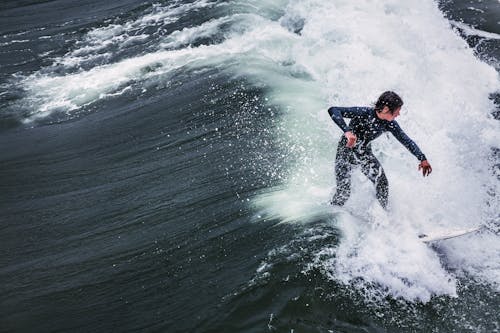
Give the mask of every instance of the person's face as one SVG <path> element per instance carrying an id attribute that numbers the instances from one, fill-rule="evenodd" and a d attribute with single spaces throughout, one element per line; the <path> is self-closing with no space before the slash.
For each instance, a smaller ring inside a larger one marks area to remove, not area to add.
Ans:
<path id="1" fill-rule="evenodd" d="M 384 107 L 381 112 L 378 113 L 380 119 L 383 119 L 389 121 L 393 121 L 397 117 L 400 115 L 401 107 L 398 107 L 392 114 L 387 106 L 384 106 Z"/>

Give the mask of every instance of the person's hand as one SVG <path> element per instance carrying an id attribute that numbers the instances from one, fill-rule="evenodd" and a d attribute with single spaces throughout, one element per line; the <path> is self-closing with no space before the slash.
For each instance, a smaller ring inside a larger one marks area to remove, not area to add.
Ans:
<path id="1" fill-rule="evenodd" d="M 432 167 L 431 166 L 427 160 L 423 160 L 418 166 L 418 169 L 419 171 L 422 170 L 422 173 L 424 177 L 429 175 L 432 171 Z"/>
<path id="2" fill-rule="evenodd" d="M 355 134 L 354 134 L 350 131 L 346 132 L 344 134 L 347 139 L 346 147 L 351 148 L 355 146 L 357 138 Z"/>

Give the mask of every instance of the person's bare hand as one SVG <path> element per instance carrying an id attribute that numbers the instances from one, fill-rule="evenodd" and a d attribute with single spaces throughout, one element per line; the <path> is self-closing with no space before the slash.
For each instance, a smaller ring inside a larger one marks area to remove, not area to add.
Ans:
<path id="1" fill-rule="evenodd" d="M 346 132 L 344 134 L 347 139 L 347 142 L 346 147 L 351 148 L 355 146 L 357 139 L 356 135 L 350 131 Z"/>
<path id="2" fill-rule="evenodd" d="M 426 159 L 419 164 L 418 168 L 419 172 L 421 170 L 424 177 L 429 175 L 432 171 L 432 168 Z"/>

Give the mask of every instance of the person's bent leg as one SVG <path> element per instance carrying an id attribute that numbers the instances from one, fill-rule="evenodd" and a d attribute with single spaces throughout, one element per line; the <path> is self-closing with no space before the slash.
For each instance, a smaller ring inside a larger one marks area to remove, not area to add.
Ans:
<path id="1" fill-rule="evenodd" d="M 351 191 L 351 187 L 350 174 L 345 168 L 339 168 L 335 167 L 336 175 L 336 179 L 337 183 L 336 188 L 336 192 L 333 197 L 331 201 L 331 205 L 343 206 L 350 196 Z"/>
<path id="2" fill-rule="evenodd" d="M 336 186 L 336 192 L 332 199 L 331 203 L 332 205 L 343 206 L 350 196 L 351 190 L 351 175 L 352 165 L 350 160 L 352 159 L 350 155 L 353 152 L 348 148 L 346 148 L 344 140 L 340 140 L 337 151 L 335 164 Z"/>
<path id="3" fill-rule="evenodd" d="M 363 156 L 363 160 L 361 168 L 362 172 L 366 175 L 375 186 L 376 190 L 376 196 L 380 203 L 385 210 L 387 208 L 389 191 L 388 181 L 384 171 L 380 163 L 373 154 L 370 153 L 365 156 Z"/>

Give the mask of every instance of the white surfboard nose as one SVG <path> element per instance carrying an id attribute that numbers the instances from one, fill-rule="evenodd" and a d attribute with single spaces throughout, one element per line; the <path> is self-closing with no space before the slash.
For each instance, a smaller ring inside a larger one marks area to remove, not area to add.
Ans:
<path id="1" fill-rule="evenodd" d="M 465 235 L 476 232 L 482 229 L 482 225 L 477 227 L 469 228 L 465 229 L 443 230 L 431 232 L 419 234 L 418 237 L 425 243 L 448 239 L 457 237 Z"/>

